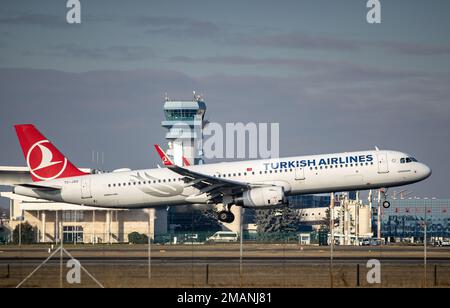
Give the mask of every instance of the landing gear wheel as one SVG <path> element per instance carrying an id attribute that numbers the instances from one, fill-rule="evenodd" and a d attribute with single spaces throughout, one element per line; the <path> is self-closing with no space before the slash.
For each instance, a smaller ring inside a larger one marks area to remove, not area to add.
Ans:
<path id="1" fill-rule="evenodd" d="M 234 221 L 235 217 L 233 213 L 229 211 L 220 211 L 218 214 L 218 220 L 224 223 L 232 223 Z"/>
<path id="2" fill-rule="evenodd" d="M 388 208 L 389 208 L 391 204 L 390 203 L 389 201 L 384 201 L 382 205 L 383 205 L 383 207 L 387 209 Z"/>

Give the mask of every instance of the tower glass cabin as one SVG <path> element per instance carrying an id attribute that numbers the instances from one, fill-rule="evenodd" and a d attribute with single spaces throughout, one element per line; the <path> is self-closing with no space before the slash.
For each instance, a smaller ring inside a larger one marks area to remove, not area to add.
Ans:
<path id="1" fill-rule="evenodd" d="M 194 99 L 190 101 L 171 100 L 166 97 L 164 105 L 164 111 L 165 119 L 161 124 L 164 128 L 169 129 L 165 136 L 168 141 L 168 148 L 167 153 L 176 165 L 183 166 L 183 155 L 191 165 L 199 164 L 203 164 L 203 153 L 202 149 L 203 131 L 205 123 L 204 117 L 206 112 L 206 105 L 202 98 L 194 93 Z"/>

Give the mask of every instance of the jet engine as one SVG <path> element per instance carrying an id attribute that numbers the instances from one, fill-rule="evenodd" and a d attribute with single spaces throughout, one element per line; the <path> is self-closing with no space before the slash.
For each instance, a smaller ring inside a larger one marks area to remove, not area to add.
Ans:
<path id="1" fill-rule="evenodd" d="M 282 205 L 287 203 L 287 201 L 284 192 L 284 188 L 280 186 L 272 186 L 270 187 L 252 188 L 252 189 L 245 191 L 239 196 L 234 199 L 235 204 L 239 206 L 255 208 L 261 208 L 274 207 Z"/>

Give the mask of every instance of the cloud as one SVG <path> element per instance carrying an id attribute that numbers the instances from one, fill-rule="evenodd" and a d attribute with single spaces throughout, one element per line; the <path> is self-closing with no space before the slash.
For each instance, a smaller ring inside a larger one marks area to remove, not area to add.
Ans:
<path id="1" fill-rule="evenodd" d="M 94 47 L 90 48 L 72 44 L 65 44 L 63 45 L 57 45 L 50 50 L 44 51 L 41 53 L 57 56 L 76 58 L 83 58 L 95 60 L 103 59 L 127 61 L 134 61 L 146 59 L 150 57 L 154 58 L 156 56 L 153 48 L 145 46 L 111 46 L 103 48 Z"/>
<path id="2" fill-rule="evenodd" d="M 162 17 L 142 16 L 128 21 L 128 24 L 145 28 L 147 33 L 178 37 L 212 37 L 218 34 L 222 29 L 216 24 L 212 22 L 180 17 Z"/>
<path id="3" fill-rule="evenodd" d="M 334 51 L 355 51 L 360 49 L 377 47 L 396 54 L 418 56 L 434 56 L 450 54 L 450 45 L 446 44 L 439 45 L 426 43 L 403 42 L 397 41 L 373 41 L 350 39 L 340 38 L 323 35 L 315 35 L 299 32 L 293 33 L 281 33 L 266 35 L 257 35 L 255 36 L 240 34 L 227 41 L 236 44 L 277 48 L 302 49 L 333 50 Z"/>
<path id="4" fill-rule="evenodd" d="M 446 55 L 450 54 L 450 45 L 441 45 L 418 43 L 396 42 L 391 42 L 386 41 L 382 42 L 378 42 L 373 44 L 377 47 L 383 48 L 387 50 L 398 54 L 414 56 L 433 56 Z"/>
<path id="5" fill-rule="evenodd" d="M 304 33 L 297 32 L 295 33 L 284 33 L 256 36 L 243 36 L 234 39 L 235 42 L 246 45 L 260 46 L 280 48 L 305 49 L 319 49 L 348 51 L 349 50 L 356 50 L 361 48 L 361 43 L 357 41 L 347 39 L 337 38 L 326 36 L 311 35 Z"/>
<path id="6" fill-rule="evenodd" d="M 208 64 L 246 66 L 274 66 L 287 67 L 298 73 L 308 74 L 310 81 L 332 81 L 336 83 L 341 83 L 350 80 L 366 81 L 381 80 L 389 80 L 403 78 L 413 78 L 423 76 L 423 74 L 419 72 L 394 69 L 385 69 L 373 67 L 361 66 L 353 63 L 338 61 L 315 60 L 298 58 L 280 58 L 272 57 L 260 58 L 240 56 L 233 56 L 195 57 L 181 56 L 169 57 L 169 61 L 189 64 L 204 63 Z"/>
<path id="7" fill-rule="evenodd" d="M 48 28 L 54 28 L 63 26 L 67 24 L 65 20 L 65 15 L 61 16 L 50 15 L 44 14 L 27 14 L 23 15 L 19 15 L 11 17 L 6 17 L 0 18 L 0 24 L 7 25 L 17 25 L 38 26 Z"/>

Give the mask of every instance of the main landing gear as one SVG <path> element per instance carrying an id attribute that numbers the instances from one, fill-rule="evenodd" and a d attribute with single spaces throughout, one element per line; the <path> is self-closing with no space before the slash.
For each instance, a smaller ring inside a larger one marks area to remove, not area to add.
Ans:
<path id="1" fill-rule="evenodd" d="M 232 223 L 234 221 L 235 217 L 233 213 L 231 211 L 223 210 L 218 213 L 218 220 L 222 222 L 223 223 Z"/>
<path id="2" fill-rule="evenodd" d="M 223 223 L 231 223 L 234 221 L 235 217 L 233 213 L 231 211 L 232 204 L 227 204 L 229 205 L 224 206 L 224 209 L 218 213 L 218 220 Z"/>
<path id="3" fill-rule="evenodd" d="M 391 204 L 390 203 L 390 202 L 386 200 L 387 198 L 386 193 L 387 195 L 387 189 L 380 189 L 380 192 L 382 196 L 382 200 L 385 200 L 382 203 L 382 205 L 385 209 L 389 208 Z"/>

